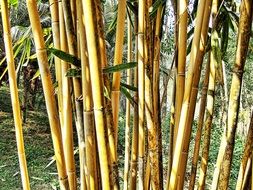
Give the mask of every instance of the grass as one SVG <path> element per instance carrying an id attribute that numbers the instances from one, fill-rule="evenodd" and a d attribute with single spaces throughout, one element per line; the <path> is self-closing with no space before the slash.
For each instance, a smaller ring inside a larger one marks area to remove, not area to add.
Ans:
<path id="1" fill-rule="evenodd" d="M 44 109 L 33 111 L 34 112 L 29 111 L 26 124 L 23 125 L 23 129 L 25 145 L 26 156 L 27 158 L 28 170 L 30 178 L 31 189 L 52 189 L 57 186 L 57 179 L 55 163 L 46 168 L 46 166 L 50 163 L 50 159 L 53 155 L 53 149 L 47 115 Z M 14 123 L 12 115 L 10 95 L 7 87 L 0 87 L 0 132 L 1 136 L 0 141 L 0 184 L 1 190 L 7 190 L 22 189 L 21 179 L 20 178 L 19 167 L 15 136 Z"/>
<path id="2" fill-rule="evenodd" d="M 51 164 L 49 167 L 45 167 L 49 164 L 54 153 L 51 138 L 49 125 L 45 106 L 42 104 L 40 109 L 28 112 L 27 117 L 27 121 L 23 128 L 26 154 L 31 185 L 31 189 L 39 190 L 48 189 L 56 189 L 58 185 L 57 173 L 55 163 Z M 14 125 L 12 114 L 10 96 L 8 87 L 0 87 L 0 132 L 1 136 L 0 141 L 0 190 L 7 190 L 22 189 L 21 179 L 20 178 L 18 158 L 16 144 Z M 221 135 L 223 130 L 219 125 L 215 124 L 212 127 L 211 140 L 206 185 L 206 189 L 210 189 L 210 186 L 215 165 L 219 149 Z M 238 135 L 236 139 L 231 174 L 229 186 L 231 190 L 235 188 L 238 173 L 242 154 L 244 147 L 245 139 Z M 119 142 L 118 146 L 119 160 L 119 174 L 121 187 L 123 187 L 124 150 L 125 130 L 125 123 L 124 116 L 121 112 L 119 122 Z M 163 124 L 163 151 L 164 173 L 164 182 L 166 181 L 168 148 L 169 135 L 169 116 L 167 116 L 167 120 Z M 193 148 L 193 143 L 196 132 L 196 122 L 193 127 L 193 133 L 191 139 L 191 143 L 188 160 L 187 175 L 190 174 L 190 170 Z M 78 165 L 78 155 L 76 155 L 77 172 L 79 170 Z M 77 145 L 77 140 L 75 137 L 75 148 Z M 197 176 L 196 183 L 197 185 L 199 174 Z M 186 188 L 189 182 L 185 181 Z"/>

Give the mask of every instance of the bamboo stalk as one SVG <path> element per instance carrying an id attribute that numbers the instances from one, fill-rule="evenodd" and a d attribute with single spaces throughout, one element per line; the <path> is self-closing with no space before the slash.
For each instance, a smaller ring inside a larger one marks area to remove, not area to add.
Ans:
<path id="1" fill-rule="evenodd" d="M 215 90 L 215 82 L 217 75 L 217 71 L 218 65 L 222 64 L 220 51 L 219 42 L 218 32 L 216 31 L 215 24 L 215 19 L 217 15 L 218 11 L 218 0 L 213 0 L 212 7 L 212 12 L 213 30 L 211 36 L 211 42 L 210 63 L 210 72 L 208 85 L 207 98 L 206 112 L 205 114 L 206 116 L 204 126 L 204 135 L 202 151 L 201 166 L 199 181 L 199 189 L 202 190 L 205 188 L 205 184 L 209 154 L 209 150 L 211 137 L 211 130 L 213 115 L 214 106 Z"/>
<path id="2" fill-rule="evenodd" d="M 97 32 L 96 18 L 94 18 L 94 14 L 96 14 L 96 11 L 94 2 L 90 0 L 83 0 L 83 10 L 85 13 L 84 21 L 85 25 L 90 26 L 87 28 L 85 28 L 86 34 L 88 54 L 89 59 L 90 73 L 92 73 L 91 78 L 92 90 L 92 94 L 94 105 L 95 122 L 97 139 L 98 143 L 98 147 L 100 166 L 101 171 L 102 187 L 105 190 L 110 190 L 110 181 L 108 163 L 109 165 L 108 156 L 108 152 L 106 147 L 105 130 L 106 124 L 104 120 L 104 105 L 102 80 L 102 76 L 101 63 L 99 57 L 99 50 L 96 44 L 98 43 L 97 39 L 98 37 L 96 32 Z"/>
<path id="3" fill-rule="evenodd" d="M 124 171 L 124 190 L 127 190 L 128 188 L 128 178 L 129 172 L 130 154 L 130 125 L 131 117 L 130 108 L 131 110 L 130 103 L 130 102 L 127 98 L 126 100 L 126 117 L 125 136 L 125 152 Z M 128 15 L 127 19 L 128 39 L 128 47 L 127 58 L 128 62 L 132 62 L 132 37 L 131 18 L 128 18 L 132 15 Z M 131 71 L 129 68 L 127 71 L 127 84 L 130 85 L 131 85 L 132 80 L 131 77 Z"/>
<path id="4" fill-rule="evenodd" d="M 253 2 L 249 0 L 243 0 L 241 4 L 240 11 L 239 29 L 235 62 L 234 69 L 231 86 L 230 93 L 228 112 L 228 126 L 227 124 L 228 130 L 226 136 L 226 145 L 225 152 L 226 156 L 224 156 L 223 161 L 221 165 L 221 169 L 219 183 L 218 188 L 219 190 L 223 189 L 227 189 L 229 180 L 232 159 L 234 146 L 235 136 L 237 125 L 241 88 L 243 72 L 248 50 L 252 20 L 252 16 Z"/>
<path id="5" fill-rule="evenodd" d="M 72 171 L 75 170 L 74 161 L 73 137 L 72 118 L 71 92 L 70 94 L 71 88 L 70 86 L 71 82 L 66 76 L 66 74 L 69 68 L 69 64 L 64 61 L 62 61 L 62 85 L 63 111 L 63 115 L 62 130 L 64 149 L 65 159 L 69 181 L 69 183 L 70 189 L 74 189 L 76 185 L 76 183 Z M 61 41 L 61 50 L 67 52 L 68 52 L 68 47 L 66 33 L 64 19 L 63 15 L 62 2 L 59 2 L 60 27 Z"/>
<path id="6" fill-rule="evenodd" d="M 218 185 L 220 173 L 220 170 L 223 159 L 223 157 L 225 153 L 226 144 L 226 140 L 225 131 L 222 137 L 219 151 L 217 159 L 216 164 L 213 175 L 212 184 L 211 188 L 212 190 L 216 190 Z"/>
<path id="7" fill-rule="evenodd" d="M 133 123 L 132 138 L 131 155 L 130 174 L 129 185 L 129 189 L 131 190 L 135 190 L 136 188 L 137 169 L 138 148 L 138 105 L 136 104 L 134 104 L 134 108 Z M 135 16 L 134 28 L 135 38 L 135 59 L 137 62 L 138 56 L 138 18 L 136 14 Z M 138 70 L 136 67 L 134 70 L 134 86 L 137 87 L 138 87 Z M 137 104 L 138 101 L 138 91 L 134 92 L 134 99 Z"/>
<path id="8" fill-rule="evenodd" d="M 29 176 L 27 166 L 25 151 L 23 136 L 22 127 L 22 123 L 20 107 L 18 94 L 18 90 L 16 78 L 14 59 L 10 27 L 9 13 L 8 4 L 7 0 L 1 0 L 1 14 L 3 26 L 4 43 L 5 47 L 6 56 L 9 79 L 9 82 L 11 98 L 13 113 L 15 128 L 18 156 L 20 169 L 22 184 L 23 189 L 26 190 L 30 190 Z"/>
<path id="9" fill-rule="evenodd" d="M 118 9 L 117 18 L 116 35 L 115 46 L 114 61 L 114 65 L 117 65 L 122 63 L 123 52 L 124 36 L 125 14 L 126 16 L 126 0 L 120 0 L 122 1 L 118 1 Z M 118 120 L 119 108 L 120 88 L 121 73 L 119 72 L 115 72 L 114 74 L 113 72 L 112 88 L 111 97 L 112 101 L 112 105 L 114 130 L 115 142 L 116 148 L 117 150 L 118 134 Z"/>
<path id="10" fill-rule="evenodd" d="M 170 178 L 170 182 L 169 189 L 172 190 L 176 189 L 177 185 L 177 179 L 179 172 L 179 168 L 180 162 L 182 158 L 182 154 L 181 153 L 183 148 L 183 144 L 187 119 L 190 97 L 191 90 L 195 68 L 195 62 L 199 48 L 200 37 L 204 12 L 205 10 L 206 0 L 204 0 L 199 2 L 197 13 L 196 21 L 196 25 L 194 33 L 190 58 L 190 64 L 188 70 L 186 84 L 186 89 L 185 89 L 180 119 L 178 131 L 174 154 L 173 158 L 172 171 Z"/>
<path id="11" fill-rule="evenodd" d="M 155 114 L 159 114 L 154 109 L 153 92 L 153 88 L 152 84 L 153 80 L 153 55 L 154 53 L 153 48 L 154 44 L 153 37 L 153 32 L 152 30 L 154 23 L 149 19 L 148 8 L 152 6 L 152 4 L 150 1 L 146 1 L 145 12 L 145 22 L 144 31 L 146 31 L 144 39 L 144 46 L 145 78 L 145 115 L 147 124 L 148 138 L 147 136 L 148 142 L 147 144 L 148 148 L 148 156 L 147 160 L 148 160 L 147 164 L 151 164 L 145 168 L 150 168 L 150 175 L 146 169 L 145 171 L 146 175 L 144 176 L 151 175 L 145 179 L 146 188 L 144 184 L 144 189 L 148 188 L 147 183 L 149 184 L 149 177 L 150 179 L 150 183 L 153 189 L 161 189 L 162 185 L 161 184 L 160 173 L 161 171 L 159 167 L 158 141 L 158 137 L 157 124 L 159 123 L 155 123 Z M 157 119 L 158 121 L 158 116 Z"/>
<path id="12" fill-rule="evenodd" d="M 193 122 L 196 104 L 198 92 L 198 88 L 200 77 L 202 67 L 203 59 L 205 54 L 205 50 L 207 42 L 207 38 L 210 15 L 210 11 L 212 2 L 211 0 L 207 0 L 206 3 L 205 10 L 201 32 L 200 42 L 199 46 L 199 50 L 197 55 L 195 64 L 193 82 L 190 97 L 190 103 L 187 116 L 187 120 L 185 130 L 186 128 L 184 139 L 184 141 L 182 153 L 182 161 L 180 165 L 180 171 L 181 175 L 179 185 L 179 189 L 183 188 L 184 182 L 185 174 L 187 163 L 189 147 L 192 128 L 192 124 Z"/>
<path id="13" fill-rule="evenodd" d="M 170 116 L 169 133 L 169 143 L 168 160 L 168 165 L 166 186 L 166 190 L 169 189 L 169 184 L 171 171 L 172 167 L 173 157 L 173 143 L 174 135 L 175 119 L 174 114 L 175 116 L 175 105 L 176 87 L 176 73 L 173 72 L 174 76 L 173 79 L 174 77 L 173 83 L 172 98 L 170 110 Z"/>
<path id="14" fill-rule="evenodd" d="M 117 152 L 115 140 L 115 135 L 113 119 L 112 103 L 110 99 L 108 98 L 104 98 L 105 106 L 105 113 L 107 132 L 107 138 L 106 136 L 108 143 L 107 142 L 107 147 L 109 154 L 109 162 L 110 176 L 112 183 L 112 187 L 110 188 L 119 189 L 118 164 L 117 166 Z M 102 10 L 101 4 L 99 0 L 95 1 L 96 6 L 97 20 L 98 29 L 99 41 L 99 49 L 101 57 L 101 63 L 102 69 L 106 68 L 108 66 L 106 54 L 106 47 L 104 33 Z M 103 77 L 104 85 L 108 92 L 109 95 L 111 91 L 111 86 L 109 78 L 107 74 L 103 74 Z"/>
<path id="15" fill-rule="evenodd" d="M 151 187 L 151 172 L 150 159 L 151 158 L 147 157 L 147 162 L 145 172 L 144 188 L 145 190 L 149 190 Z"/>
<path id="16" fill-rule="evenodd" d="M 251 114 L 251 118 L 249 126 L 247 138 L 244 150 L 243 156 L 241 161 L 240 168 L 237 180 L 236 189 L 237 190 L 241 190 L 242 188 L 244 175 L 245 175 L 247 163 L 252 153 L 253 145 L 253 111 Z"/>
<path id="17" fill-rule="evenodd" d="M 72 8 L 71 6 L 71 2 L 67 0 L 62 0 L 62 4 L 64 16 L 65 25 L 66 29 L 67 39 L 68 44 L 69 52 L 71 55 L 78 56 L 77 38 L 75 29 L 76 25 L 75 26 L 76 22 L 72 20 L 76 18 L 76 14 L 75 5 L 74 6 L 72 2 Z M 78 133 L 78 137 L 84 137 L 83 130 L 83 117 L 82 110 L 83 110 L 81 102 L 79 99 L 82 93 L 82 89 L 81 82 L 79 78 L 73 77 L 74 98 L 76 113 L 76 118 L 75 116 L 77 131 L 79 134 Z M 76 188 L 76 173 L 74 165 L 75 164 L 70 162 L 71 164 L 68 168 L 68 172 L 70 176 L 71 174 L 71 184 L 73 184 L 73 188 Z M 75 68 L 72 64 L 70 68 Z M 72 137 L 69 134 L 69 138 L 74 138 Z M 82 141 L 84 140 L 80 140 L 78 141 Z M 72 155 L 73 159 L 74 155 Z"/>
<path id="18" fill-rule="evenodd" d="M 145 107 L 144 102 L 145 98 L 144 91 L 145 83 L 144 78 L 145 74 L 144 69 L 144 57 L 145 59 L 144 52 L 144 36 L 145 8 L 145 2 L 144 0 L 140 0 L 139 2 L 138 9 L 138 59 L 138 118 L 139 116 L 138 127 L 139 131 L 138 132 L 138 162 L 138 170 L 139 172 L 138 177 L 139 175 L 138 185 L 140 190 L 144 188 L 144 152 L 145 154 L 144 147 L 145 149 L 144 142 L 144 109 Z"/>
<path id="19" fill-rule="evenodd" d="M 251 189 L 250 184 L 250 178 L 252 174 L 251 175 L 252 165 L 252 159 L 250 156 L 247 161 L 247 166 L 246 164 L 245 172 L 243 177 L 242 190 Z"/>
<path id="20" fill-rule="evenodd" d="M 50 9 L 52 26 L 53 40 L 54 48 L 59 49 L 60 49 L 60 37 L 59 20 L 58 1 L 56 0 L 49 0 L 50 5 Z M 58 96 L 57 102 L 58 100 L 58 107 L 60 119 L 61 125 L 63 121 L 63 110 L 62 106 L 63 102 L 62 97 L 62 77 L 60 59 L 55 56 L 54 55 L 55 69 L 56 75 L 56 79 L 58 83 L 57 98 Z"/>
<path id="21" fill-rule="evenodd" d="M 212 123 L 214 106 L 215 88 L 215 84 L 217 65 L 221 64 L 221 60 L 218 56 L 218 47 L 219 49 L 218 35 L 217 31 L 212 32 L 211 41 L 211 45 L 210 66 L 210 71 L 208 87 L 207 95 L 206 116 L 204 126 L 204 135 L 202 151 L 201 166 L 201 168 L 199 180 L 199 189 L 203 190 L 205 187 L 205 182 L 207 169 L 208 159 L 209 149 L 211 137 L 211 127 Z M 217 0 L 216 2 L 214 1 L 213 8 L 215 5 L 217 9 Z"/>
<path id="22" fill-rule="evenodd" d="M 83 15 L 82 4 L 81 0 L 78 0 L 76 5 L 77 9 L 77 14 L 78 22 L 77 29 L 80 42 L 80 53 L 81 61 L 82 83 L 83 107 L 83 118 L 84 124 L 81 128 L 82 130 L 79 134 L 85 136 L 80 136 L 79 138 L 80 169 L 80 177 L 81 185 L 80 189 L 85 189 L 86 185 L 88 189 L 93 190 L 98 188 L 97 181 L 97 169 L 96 160 L 97 154 L 95 138 L 94 113 L 92 109 L 92 96 L 90 79 L 89 62 L 88 64 L 87 48 L 86 43 L 85 28 L 83 20 Z M 86 172 L 84 167 L 84 166 L 86 167 Z"/>
<path id="23" fill-rule="evenodd" d="M 45 96 L 46 104 L 52 136 L 55 154 L 55 156 L 61 189 L 69 189 L 68 179 L 66 171 L 66 167 L 64 158 L 64 154 L 62 142 L 62 138 L 58 113 L 54 96 L 54 90 L 53 85 L 50 74 L 47 58 L 47 54 L 43 37 L 42 28 L 41 29 L 39 14 L 37 10 L 36 1 L 34 0 L 26 0 L 27 4 L 28 12 L 32 28 L 35 44 L 37 57 L 39 65 L 41 76 L 44 94 Z"/>
<path id="24" fill-rule="evenodd" d="M 157 135 L 156 139 L 158 146 L 158 153 L 159 167 L 158 165 L 159 172 L 160 188 L 163 189 L 163 170 L 162 149 L 162 138 L 161 117 L 161 113 L 162 103 L 160 103 L 160 91 L 159 87 L 160 79 L 160 71 L 159 73 L 160 65 L 160 51 L 161 47 L 160 42 L 161 42 L 160 38 L 161 34 L 162 22 L 165 6 L 166 5 L 160 5 L 160 6 L 157 11 L 156 22 L 155 20 L 154 43 L 154 47 L 153 72 L 153 92 L 152 90 L 153 95 L 153 99 L 154 117 L 154 122 L 157 127 Z"/>
<path id="25" fill-rule="evenodd" d="M 210 58 L 209 56 L 206 66 L 205 78 L 204 80 L 202 90 L 201 101 L 200 105 L 198 122 L 196 135 L 195 138 L 195 142 L 193 155 L 190 180 L 189 186 L 189 190 L 194 190 L 194 188 L 196 177 L 197 167 L 199 154 L 201 138 L 203 125 L 204 118 L 205 112 L 206 103 L 207 95 L 207 91 L 209 79 L 210 65 Z"/>
<path id="26" fill-rule="evenodd" d="M 187 4 L 187 0 L 178 0 L 177 3 L 177 21 L 176 27 L 178 27 L 177 42 L 179 49 L 178 47 L 177 60 L 177 66 L 176 87 L 176 94 L 177 92 L 175 103 L 175 122 L 174 139 L 176 140 L 177 136 L 180 117 L 181 110 L 182 106 L 184 93 L 185 83 L 185 68 L 186 62 L 187 32 L 187 23 L 188 17 Z"/>

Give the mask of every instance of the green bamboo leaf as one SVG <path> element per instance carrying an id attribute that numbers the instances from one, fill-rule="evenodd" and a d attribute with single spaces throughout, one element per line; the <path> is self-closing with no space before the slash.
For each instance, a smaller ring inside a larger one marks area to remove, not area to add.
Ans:
<path id="1" fill-rule="evenodd" d="M 40 70 L 38 69 L 32 78 L 31 81 L 39 77 L 40 75 Z"/>
<path id="2" fill-rule="evenodd" d="M 134 6 L 131 2 L 127 1 L 127 5 L 130 10 L 135 14 L 133 15 L 138 15 L 138 11 L 137 7 Z"/>
<path id="3" fill-rule="evenodd" d="M 18 0 L 8 0 L 9 5 L 14 6 L 12 7 L 17 7 L 18 5 Z"/>
<path id="4" fill-rule="evenodd" d="M 48 48 L 48 51 L 56 56 L 62 60 L 63 60 L 79 68 L 81 68 L 81 60 L 78 58 L 63 51 L 53 48 Z"/>
<path id="5" fill-rule="evenodd" d="M 167 0 L 156 0 L 153 5 L 149 8 L 149 14 L 151 18 L 155 18 L 154 17 L 156 13 L 158 8 L 163 5 L 166 1 Z"/>
<path id="6" fill-rule="evenodd" d="M 137 106 L 137 104 L 134 100 L 134 99 L 125 87 L 121 86 L 120 89 L 120 90 L 122 93 L 122 95 L 123 93 L 130 102 L 133 107 L 135 103 Z"/>
<path id="7" fill-rule="evenodd" d="M 128 62 L 130 63 L 118 64 L 120 65 L 110 66 L 108 67 L 103 69 L 103 73 L 110 73 L 124 71 L 124 70 L 133 68 L 137 66 L 137 62 Z"/>
<path id="8" fill-rule="evenodd" d="M 104 95 L 107 99 L 111 100 L 110 93 L 107 87 L 105 85 L 104 88 Z"/>
<path id="9" fill-rule="evenodd" d="M 131 16 L 129 9 L 127 9 L 127 15 L 130 21 L 132 28 L 134 28 L 134 26 Z"/>
<path id="10" fill-rule="evenodd" d="M 122 86 L 129 90 L 133 91 L 137 91 L 138 89 L 138 88 L 124 83 L 122 82 L 120 83 L 121 85 Z"/>

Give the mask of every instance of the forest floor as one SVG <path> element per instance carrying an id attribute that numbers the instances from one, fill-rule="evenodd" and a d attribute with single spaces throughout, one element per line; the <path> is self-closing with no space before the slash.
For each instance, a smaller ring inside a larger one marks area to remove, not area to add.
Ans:
<path id="1" fill-rule="evenodd" d="M 28 165 L 28 170 L 30 178 L 31 189 L 37 189 L 41 190 L 45 189 L 53 189 L 57 184 L 57 174 L 56 170 L 55 163 L 47 167 L 46 167 L 50 162 L 53 155 L 53 148 L 51 139 L 49 126 L 47 116 L 46 110 L 37 110 L 35 111 L 29 111 L 28 114 L 26 123 L 23 125 L 23 129 L 25 145 L 26 156 Z M 22 189 L 21 181 L 20 176 L 17 150 L 13 117 L 12 113 L 10 95 L 7 87 L 0 87 L 0 135 L 1 133 L 0 142 L 0 190 L 11 190 Z"/>

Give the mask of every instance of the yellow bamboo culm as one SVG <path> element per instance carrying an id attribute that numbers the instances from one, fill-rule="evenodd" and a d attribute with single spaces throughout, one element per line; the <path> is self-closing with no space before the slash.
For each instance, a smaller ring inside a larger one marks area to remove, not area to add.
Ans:
<path id="1" fill-rule="evenodd" d="M 115 48 L 114 61 L 114 65 L 117 65 L 122 63 L 123 52 L 124 36 L 125 14 L 126 16 L 126 0 L 120 0 L 122 1 L 118 1 L 118 11 L 117 22 L 116 35 Z M 114 133 L 116 149 L 117 149 L 118 129 L 118 121 L 119 107 L 120 89 L 120 85 L 121 73 L 116 71 L 113 75 L 112 88 L 111 96 L 112 102 L 112 106 L 114 126 Z"/>
<path id="2" fill-rule="evenodd" d="M 136 189 L 137 168 L 138 149 L 138 105 L 134 103 L 133 110 L 134 108 L 133 123 L 132 137 L 131 154 L 130 175 L 129 184 L 129 189 L 134 190 Z M 135 15 L 134 29 L 135 37 L 135 60 L 137 60 L 138 50 L 138 35 L 137 33 L 138 29 L 137 25 L 138 19 L 137 21 L 137 16 Z M 136 67 L 134 70 L 134 86 L 137 87 L 138 85 L 138 71 Z M 138 94 L 137 90 L 134 94 L 134 98 L 135 102 L 138 102 Z"/>
<path id="3" fill-rule="evenodd" d="M 127 98 L 126 103 L 126 115 L 125 138 L 125 151 L 124 170 L 124 190 L 127 190 L 128 188 L 128 177 L 129 173 L 130 155 L 130 126 L 131 116 L 130 112 L 131 106 L 130 107 L 130 102 Z M 128 15 L 127 20 L 127 28 L 128 34 L 127 32 L 128 42 L 128 47 L 127 58 L 128 62 L 131 62 L 132 60 L 132 35 L 131 18 L 128 18 L 132 15 Z M 132 73 L 130 69 L 128 69 L 127 72 L 127 84 L 130 85 L 132 81 L 131 76 Z"/>
<path id="4" fill-rule="evenodd" d="M 59 49 L 60 49 L 60 37 L 59 18 L 59 5 L 57 0 L 51 0 L 49 1 L 50 5 L 50 10 L 51 16 L 52 28 L 53 40 L 54 48 Z M 63 110 L 62 103 L 63 105 L 62 94 L 62 80 L 61 63 L 60 65 L 61 60 L 56 56 L 54 56 L 55 69 L 56 79 L 58 84 L 57 93 L 58 107 L 60 119 L 61 125 L 63 121 Z"/>
<path id="5" fill-rule="evenodd" d="M 104 107 L 103 88 L 101 64 L 99 54 L 99 50 L 97 47 L 97 28 L 96 21 L 94 15 L 96 14 L 96 10 L 95 6 L 94 1 L 90 0 L 83 0 L 83 10 L 85 13 L 84 20 L 85 26 L 90 26 L 87 28 L 85 28 L 87 43 L 88 55 L 89 59 L 90 73 L 92 73 L 91 78 L 92 90 L 92 94 L 94 105 L 95 124 L 96 128 L 96 132 L 98 144 L 99 160 L 101 173 L 102 185 L 103 190 L 109 190 L 111 186 L 111 183 L 109 175 L 109 169 L 108 152 L 106 146 L 105 131 L 106 133 L 106 123 L 104 119 Z"/>
<path id="6" fill-rule="evenodd" d="M 42 28 L 41 29 L 39 14 L 37 9 L 36 0 L 26 0 L 27 4 L 28 12 L 32 28 L 35 44 L 37 57 L 40 70 L 43 88 L 49 120 L 52 136 L 55 154 L 56 163 L 60 182 L 60 186 L 61 190 L 68 190 L 69 188 L 67 173 L 62 142 L 62 138 L 60 126 L 60 122 L 57 109 L 56 102 L 54 96 L 54 91 L 53 84 L 51 79 L 49 67 L 48 62 L 47 54 L 43 37 Z"/>
<path id="7" fill-rule="evenodd" d="M 182 154 L 183 144 L 185 136 L 187 117 L 189 106 L 190 96 L 194 74 L 195 62 L 199 48 L 199 44 L 200 40 L 202 24 L 204 12 L 205 10 L 206 0 L 204 0 L 199 2 L 198 7 L 195 27 L 194 34 L 191 51 L 189 68 L 188 69 L 186 84 L 182 106 L 178 130 L 173 158 L 172 169 L 171 173 L 170 180 L 169 190 L 174 190 L 177 188 L 177 184 L 180 167 L 180 162 L 182 158 Z"/>
<path id="8" fill-rule="evenodd" d="M 193 123 L 195 110 L 197 99 L 199 82 L 201 75 L 201 70 L 204 56 L 206 51 L 206 47 L 208 30 L 208 26 L 209 24 L 212 0 L 207 0 L 206 2 L 204 15 L 203 16 L 203 22 L 201 31 L 201 35 L 199 44 L 199 48 L 196 59 L 195 63 L 194 74 L 190 96 L 190 103 L 188 112 L 187 117 L 187 121 L 186 123 L 184 140 L 182 153 L 182 158 L 180 166 L 180 175 L 181 173 L 179 184 L 179 188 L 181 189 L 183 188 L 186 170 L 188 155 L 190 140 Z"/>
<path id="9" fill-rule="evenodd" d="M 210 64 L 210 55 L 209 57 L 206 64 L 206 69 L 205 76 L 202 89 L 201 97 L 201 101 L 199 111 L 199 115 L 197 127 L 197 132 L 196 132 L 194 149 L 192 163 L 190 180 L 189 185 L 189 190 L 194 190 L 195 183 L 196 177 L 198 160 L 199 156 L 200 145 L 202 132 L 204 117 L 206 104 L 207 92 L 208 84 L 209 80 Z"/>
<path id="10" fill-rule="evenodd" d="M 108 139 L 107 147 L 109 155 L 108 155 L 110 174 L 111 185 L 111 189 L 117 190 L 119 187 L 118 167 L 117 162 L 117 153 L 115 139 L 115 135 L 113 117 L 112 104 L 111 100 L 105 97 L 104 96 L 105 108 L 106 127 L 107 129 L 106 140 Z M 108 65 L 106 49 L 106 46 L 104 32 L 104 23 L 103 19 L 102 8 L 100 0 L 95 0 L 97 20 L 97 25 L 99 41 L 99 50 L 101 58 L 100 57 L 101 63 L 101 68 L 103 69 L 107 67 Z M 111 83 L 108 74 L 104 73 L 103 74 L 103 79 L 104 87 L 107 91 L 109 96 L 111 93 Z"/>
<path id="11" fill-rule="evenodd" d="M 7 0 L 1 0 L 1 13 L 3 26 L 4 40 L 5 48 L 7 63 L 9 79 L 9 83 L 11 95 L 11 98 L 13 113 L 15 128 L 17 146 L 18 154 L 20 169 L 21 174 L 22 186 L 24 190 L 30 190 L 30 187 L 28 171 L 27 167 L 25 151 L 24 144 L 22 128 L 22 123 L 20 107 L 18 93 L 18 89 L 17 85 L 15 68 L 12 43 L 10 28 L 9 12 Z"/>
<path id="12" fill-rule="evenodd" d="M 176 144 L 176 140 L 177 136 L 179 122 L 181 109 L 183 100 L 185 84 L 185 72 L 186 56 L 187 28 L 188 13 L 187 10 L 187 0 L 178 0 L 177 2 L 178 12 L 177 10 L 178 16 L 177 24 L 176 27 L 178 24 L 178 33 L 177 37 L 178 37 L 177 41 L 178 45 L 177 59 L 178 61 L 177 66 L 176 87 L 176 91 L 175 110 L 175 119 L 174 140 L 174 145 Z"/>
<path id="13" fill-rule="evenodd" d="M 145 139 L 144 130 L 144 107 L 145 109 L 144 100 L 145 102 L 144 93 L 145 84 L 144 77 L 145 74 L 144 69 L 144 36 L 145 8 L 145 2 L 144 0 L 140 0 L 139 2 L 138 11 L 138 59 L 138 114 L 139 118 L 138 123 L 138 136 L 139 134 L 138 141 L 138 169 L 139 175 L 138 182 L 138 186 L 140 190 L 144 188 L 144 152 L 145 154 L 144 147 L 145 149 L 144 142 L 144 137 Z"/>
<path id="14" fill-rule="evenodd" d="M 237 180 L 236 189 L 237 190 L 241 190 L 243 186 L 244 177 L 245 175 L 248 161 L 250 158 L 252 154 L 253 140 L 253 112 L 252 110 L 251 117 L 248 132 L 247 138 L 244 150 L 243 156 L 241 161 L 240 168 Z"/>
<path id="15" fill-rule="evenodd" d="M 73 189 L 75 185 L 74 186 L 74 181 L 73 176 L 70 171 L 74 169 L 70 169 L 74 166 L 73 147 L 73 142 L 72 115 L 71 95 L 70 90 L 71 92 L 71 83 L 70 78 L 66 77 L 66 72 L 67 72 L 69 68 L 69 64 L 61 59 L 62 88 L 63 112 L 63 118 L 61 128 L 62 126 L 62 132 L 64 148 L 66 167 L 67 165 L 67 170 L 69 181 L 71 181 L 70 185 L 70 189 Z M 65 52 L 68 52 L 68 47 L 64 19 L 63 15 L 62 2 L 59 2 L 59 6 L 60 28 L 60 42 L 61 40 L 60 46 L 61 50 Z"/>
<path id="16" fill-rule="evenodd" d="M 82 77 L 82 82 L 83 104 L 84 125 L 85 137 L 85 144 L 81 144 L 81 148 L 85 147 L 86 159 L 86 168 L 87 166 L 86 178 L 88 179 L 87 184 L 87 189 L 92 190 L 98 189 L 97 168 L 97 164 L 96 160 L 97 156 L 96 139 L 95 134 L 95 127 L 94 114 L 92 106 L 93 106 L 92 97 L 91 86 L 90 73 L 88 57 L 86 41 L 84 21 L 83 20 L 83 15 L 82 4 L 81 0 L 78 0 L 79 4 L 77 7 L 77 15 L 79 19 L 79 27 L 80 42 Z"/>

